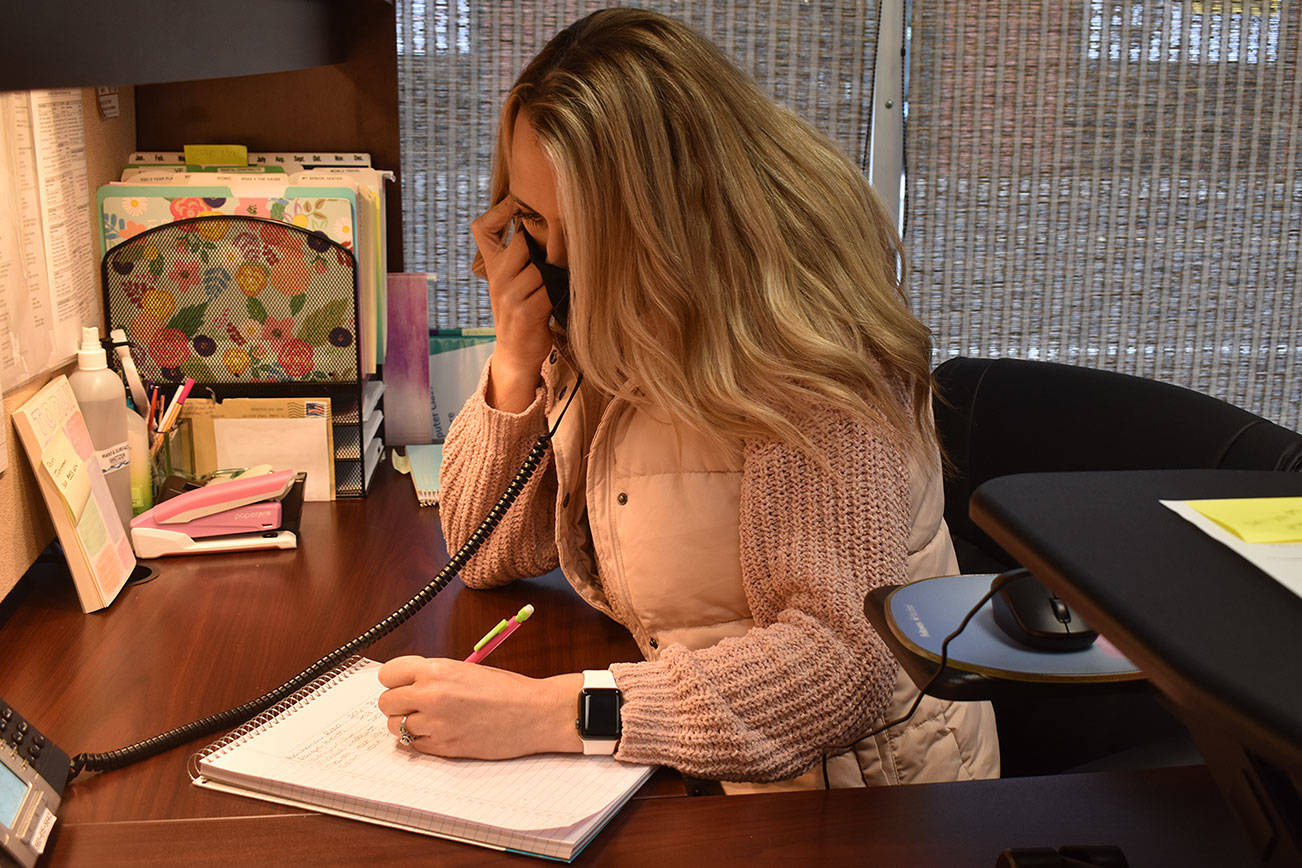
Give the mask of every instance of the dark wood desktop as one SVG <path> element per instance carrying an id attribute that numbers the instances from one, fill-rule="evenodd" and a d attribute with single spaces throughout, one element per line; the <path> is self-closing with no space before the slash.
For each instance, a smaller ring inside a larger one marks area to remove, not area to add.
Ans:
<path id="1" fill-rule="evenodd" d="M 414 594 L 447 560 L 436 509 L 418 509 L 410 483 L 385 464 L 368 499 L 304 506 L 299 550 L 157 560 L 158 578 L 128 589 L 103 613 L 82 614 L 68 576 L 29 577 L 6 603 L 0 637 L 5 660 L 0 695 L 69 753 L 115 749 L 256 697 L 382 618 Z M 709 855 L 711 862 L 907 865 L 990 868 L 1003 848 L 1108 842 L 1122 847 L 1133 865 L 1246 865 L 1240 833 L 1203 767 L 1127 773 L 1077 775 L 875 789 L 688 798 L 677 774 L 659 772 L 579 857 L 576 864 L 663 864 L 690 854 Z M 102 776 L 84 774 L 67 788 L 45 865 L 361 864 L 417 860 L 452 865 L 539 864 L 521 857 L 201 789 L 190 784 L 186 761 L 215 735 Z M 489 627 L 528 601 L 538 609 L 535 617 L 494 654 L 491 664 L 539 676 L 637 659 L 639 653 L 623 629 L 580 602 L 557 573 L 494 592 L 469 591 L 455 582 L 419 614 L 365 652 L 377 660 L 408 653 L 462 657 Z"/>

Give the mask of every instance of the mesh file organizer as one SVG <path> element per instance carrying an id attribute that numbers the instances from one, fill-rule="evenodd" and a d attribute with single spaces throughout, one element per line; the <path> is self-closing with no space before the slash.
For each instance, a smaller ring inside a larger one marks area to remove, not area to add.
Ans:
<path id="1" fill-rule="evenodd" d="M 190 376 L 201 390 L 218 398 L 234 396 L 331 396 L 336 441 L 353 444 L 347 455 L 336 454 L 336 495 L 362 496 L 366 488 L 362 398 L 356 258 L 350 250 L 322 234 L 281 222 L 252 217 L 224 215 L 189 218 L 148 229 L 105 252 L 101 267 L 108 327 L 124 329 L 142 378 L 162 383 L 178 383 Z"/>

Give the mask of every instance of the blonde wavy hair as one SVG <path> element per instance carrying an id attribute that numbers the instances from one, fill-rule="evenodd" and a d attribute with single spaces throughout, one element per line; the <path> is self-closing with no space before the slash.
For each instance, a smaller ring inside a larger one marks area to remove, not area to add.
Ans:
<path id="1" fill-rule="evenodd" d="M 885 422 L 912 445 L 935 442 L 930 417 L 930 331 L 910 313 L 901 280 L 903 250 L 890 218 L 857 167 L 830 141 L 767 97 L 710 42 L 682 22 L 644 10 L 620 8 L 591 13 L 554 37 L 520 75 L 504 104 L 493 173 L 493 202 L 508 195 L 507 157 L 514 120 L 524 111 L 554 169 L 571 274 L 572 298 L 567 341 L 576 365 L 600 390 L 660 411 L 720 443 L 750 438 L 775 439 L 816 454 L 799 421 L 811 406 L 832 405 L 869 422 Z"/>

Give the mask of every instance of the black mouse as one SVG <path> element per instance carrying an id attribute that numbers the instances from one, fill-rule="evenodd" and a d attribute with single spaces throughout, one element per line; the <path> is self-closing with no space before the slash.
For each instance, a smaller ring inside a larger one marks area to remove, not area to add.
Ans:
<path id="1" fill-rule="evenodd" d="M 1037 650 L 1063 652 L 1082 650 L 1090 646 L 1098 635 L 1084 620 L 1070 610 L 1066 604 L 1025 570 L 1017 570 L 997 576 L 991 587 L 999 587 L 991 602 L 995 623 L 1014 641 Z"/>

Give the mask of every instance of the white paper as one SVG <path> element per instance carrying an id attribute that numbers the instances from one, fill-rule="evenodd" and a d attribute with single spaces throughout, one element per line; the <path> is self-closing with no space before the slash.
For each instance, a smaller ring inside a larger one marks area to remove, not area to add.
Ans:
<path id="1" fill-rule="evenodd" d="M 435 440 L 442 441 L 446 436 L 452 420 L 475 390 L 484 367 L 494 350 L 496 341 L 487 341 L 470 346 L 435 354 L 430 357 L 429 375 Z"/>
<path id="2" fill-rule="evenodd" d="M 1302 596 L 1302 543 L 1249 543 L 1204 515 L 1184 501 L 1160 500 L 1162 504 L 1193 524 L 1210 537 L 1225 545 L 1281 583 L 1295 594 Z"/>
<path id="3" fill-rule="evenodd" d="M 0 385 L 8 389 L 73 358 L 82 326 L 97 324 L 99 312 L 90 229 L 87 219 L 89 204 L 81 91 L 77 89 L 0 93 Z"/>
<path id="4" fill-rule="evenodd" d="M 76 348 L 82 322 L 98 321 L 90 226 L 86 218 L 89 206 L 89 193 L 85 157 L 85 137 L 81 94 L 78 88 L 31 92 L 31 111 L 38 183 L 44 225 L 46 266 L 55 312 L 57 332 L 70 348 Z"/>
<path id="5" fill-rule="evenodd" d="M 212 418 L 218 468 L 250 467 L 260 464 L 270 464 L 273 470 L 289 469 L 307 473 L 304 494 L 305 501 L 331 501 L 334 493 L 330 474 L 333 457 L 330 453 L 327 427 L 330 421 L 325 416 L 294 419 L 252 418 Z"/>

